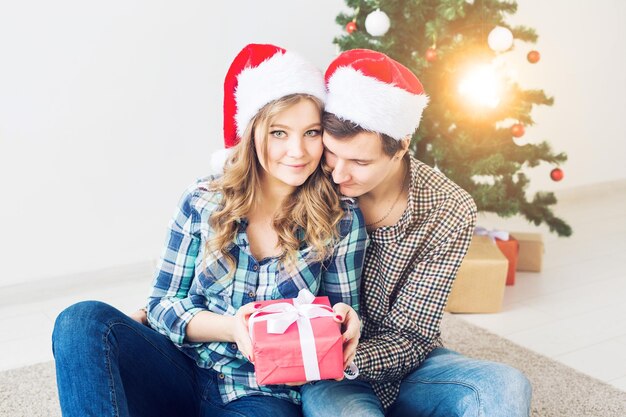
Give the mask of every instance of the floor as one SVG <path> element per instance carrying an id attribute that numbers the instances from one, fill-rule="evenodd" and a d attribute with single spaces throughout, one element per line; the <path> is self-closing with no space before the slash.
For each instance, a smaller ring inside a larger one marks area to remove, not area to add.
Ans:
<path id="1" fill-rule="evenodd" d="M 520 218 L 505 219 L 483 214 L 478 220 L 481 226 L 518 231 L 542 231 L 545 242 L 544 269 L 539 273 L 518 273 L 515 285 L 506 288 L 502 312 L 494 314 L 458 315 L 463 319 L 537 352 L 626 391 L 626 269 L 623 265 L 626 249 L 626 180 L 575 189 L 557 194 L 559 202 L 554 212 L 570 223 L 574 230 L 572 238 L 559 238 L 542 228 L 535 228 Z M 0 370 L 15 368 L 52 359 L 50 340 L 54 319 L 64 307 L 74 302 L 87 299 L 103 300 L 126 312 L 132 312 L 145 301 L 154 263 L 147 262 L 77 276 L 65 277 L 56 280 L 0 288 L 0 299 L 4 300 L 0 308 Z"/>

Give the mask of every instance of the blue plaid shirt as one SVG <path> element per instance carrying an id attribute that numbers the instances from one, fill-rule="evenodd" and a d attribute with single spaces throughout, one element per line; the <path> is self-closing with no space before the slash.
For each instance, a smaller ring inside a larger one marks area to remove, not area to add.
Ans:
<path id="1" fill-rule="evenodd" d="M 331 257 L 321 262 L 314 260 L 310 248 L 304 247 L 298 252 L 294 268 L 287 271 L 277 258 L 256 259 L 252 256 L 246 234 L 247 221 L 243 218 L 230 252 L 236 261 L 237 266 L 233 279 L 226 279 L 228 264 L 219 250 L 204 257 L 206 240 L 213 234 L 209 224 L 209 216 L 220 206 L 221 194 L 208 190 L 208 185 L 215 177 L 208 177 L 197 181 L 186 190 L 170 223 L 166 245 L 158 266 L 148 304 L 148 319 L 152 327 L 169 338 L 201 367 L 212 369 L 218 373 L 218 385 L 224 403 L 249 395 L 269 395 L 300 403 L 299 389 L 282 385 L 260 386 L 256 383 L 253 365 L 239 352 L 235 343 L 218 342 L 202 343 L 185 343 L 186 326 L 197 313 L 206 310 L 225 315 L 234 315 L 240 306 L 253 301 L 296 298 L 300 289 L 307 288 L 314 294 L 327 295 L 333 305 L 338 302 L 345 302 L 358 311 L 360 278 L 367 240 L 363 217 L 354 200 L 343 200 L 344 216 L 339 225 L 340 240 Z"/>

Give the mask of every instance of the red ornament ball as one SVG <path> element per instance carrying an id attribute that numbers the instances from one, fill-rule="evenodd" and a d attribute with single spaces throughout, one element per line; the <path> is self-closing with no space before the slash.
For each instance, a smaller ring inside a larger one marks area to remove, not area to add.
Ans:
<path id="1" fill-rule="evenodd" d="M 511 126 L 511 133 L 514 137 L 518 138 L 524 135 L 525 131 L 525 130 L 524 126 L 520 123 L 517 123 Z"/>
<path id="2" fill-rule="evenodd" d="M 538 62 L 540 59 L 540 53 L 534 49 L 527 54 L 527 59 L 530 63 L 534 64 Z"/>
<path id="3" fill-rule="evenodd" d="M 555 168 L 550 172 L 550 176 L 552 180 L 557 182 L 562 180 L 564 176 L 564 175 L 563 171 L 559 168 Z"/>
<path id="4" fill-rule="evenodd" d="M 437 50 L 434 48 L 428 48 L 426 51 L 425 55 L 425 59 L 429 62 L 433 62 L 437 60 Z"/>
<path id="5" fill-rule="evenodd" d="M 353 20 L 346 25 L 345 29 L 347 33 L 352 34 L 353 32 L 357 30 L 357 26 L 355 22 Z"/>

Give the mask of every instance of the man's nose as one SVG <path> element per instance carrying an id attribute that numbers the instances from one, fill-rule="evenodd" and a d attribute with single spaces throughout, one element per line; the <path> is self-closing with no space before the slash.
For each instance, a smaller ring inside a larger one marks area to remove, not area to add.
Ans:
<path id="1" fill-rule="evenodd" d="M 337 161 L 332 172 L 333 181 L 337 184 L 341 184 L 347 182 L 349 179 L 349 174 L 346 168 L 347 168 L 344 162 L 340 161 Z"/>

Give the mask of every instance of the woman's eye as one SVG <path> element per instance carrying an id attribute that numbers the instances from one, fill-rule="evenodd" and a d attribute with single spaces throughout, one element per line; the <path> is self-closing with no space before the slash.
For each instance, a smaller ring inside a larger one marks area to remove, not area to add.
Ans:
<path id="1" fill-rule="evenodd" d="M 271 131 L 270 134 L 271 135 L 276 138 L 281 139 L 286 137 L 286 132 L 279 130 L 275 130 L 277 131 Z"/>
<path id="2" fill-rule="evenodd" d="M 305 134 L 305 136 L 312 137 L 317 137 L 321 135 L 321 130 L 315 129 L 311 129 L 313 130 L 308 130 Z"/>

